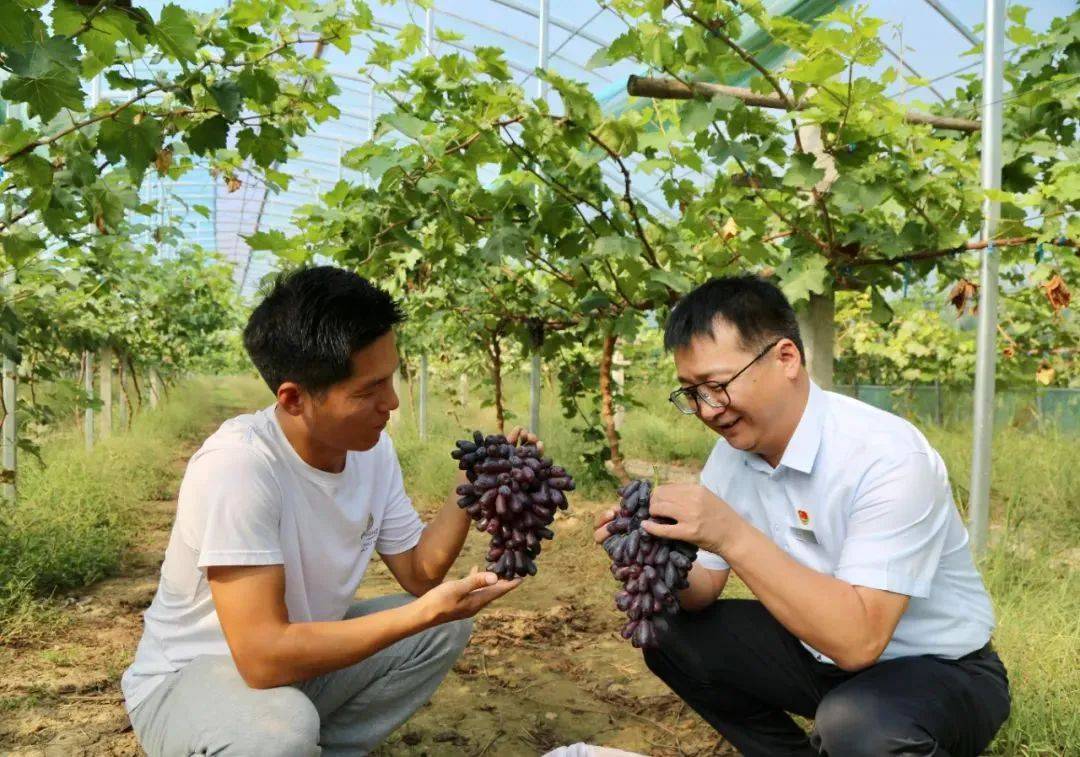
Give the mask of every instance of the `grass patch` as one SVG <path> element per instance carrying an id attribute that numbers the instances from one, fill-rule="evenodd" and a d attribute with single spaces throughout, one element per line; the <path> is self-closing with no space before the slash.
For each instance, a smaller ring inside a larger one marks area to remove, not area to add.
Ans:
<path id="1" fill-rule="evenodd" d="M 251 379 L 199 379 L 179 384 L 156 410 L 139 414 L 129 432 L 117 433 L 99 442 L 89 454 L 84 448 L 81 433 L 74 429 L 52 436 L 41 446 L 45 465 L 23 458 L 17 504 L 0 507 L 0 639 L 8 641 L 60 620 L 56 608 L 44 600 L 89 584 L 115 573 L 138 528 L 138 503 L 169 496 L 176 472 L 172 465 L 180 443 L 198 441 L 208 423 L 242 407 L 249 407 L 256 385 Z"/>

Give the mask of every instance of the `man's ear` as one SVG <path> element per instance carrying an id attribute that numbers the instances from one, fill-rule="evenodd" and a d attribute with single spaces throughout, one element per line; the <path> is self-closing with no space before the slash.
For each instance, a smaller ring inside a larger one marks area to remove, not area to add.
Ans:
<path id="1" fill-rule="evenodd" d="M 798 374 L 802 366 L 802 357 L 797 346 L 793 340 L 785 338 L 781 340 L 777 347 L 778 353 L 778 357 L 784 366 L 785 372 L 788 378 L 795 378 Z"/>
<path id="2" fill-rule="evenodd" d="M 287 413 L 294 416 L 298 416 L 303 412 L 304 404 L 307 399 L 307 395 L 296 382 L 286 381 L 281 384 L 277 391 L 277 398 L 279 407 Z"/>

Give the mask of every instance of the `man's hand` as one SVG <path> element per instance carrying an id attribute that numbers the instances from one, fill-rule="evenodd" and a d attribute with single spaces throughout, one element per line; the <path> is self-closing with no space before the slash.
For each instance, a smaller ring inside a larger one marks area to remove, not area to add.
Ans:
<path id="1" fill-rule="evenodd" d="M 690 542 L 712 553 L 721 555 L 748 525 L 729 505 L 706 488 L 696 484 L 669 484 L 657 487 L 652 494 L 649 507 L 650 519 L 643 522 L 642 526 L 647 532 L 656 536 Z M 655 518 L 670 518 L 676 522 L 668 524 L 657 522 Z"/>
<path id="2" fill-rule="evenodd" d="M 601 544 L 611 535 L 607 527 L 608 523 L 615 519 L 618 513 L 618 508 L 613 508 L 599 513 L 596 518 L 594 524 L 595 529 L 594 536 L 594 540 L 597 544 Z"/>
<path id="3" fill-rule="evenodd" d="M 544 446 L 543 442 L 539 440 L 537 436 L 520 426 L 516 426 L 507 436 L 507 442 L 512 445 L 536 445 L 542 457 L 544 450 Z"/>
<path id="4" fill-rule="evenodd" d="M 521 578 L 510 581 L 500 580 L 493 572 L 476 572 L 462 579 L 443 583 L 423 595 L 418 601 L 423 607 L 432 623 L 439 624 L 473 616 L 491 602 L 516 588 L 521 582 Z"/>

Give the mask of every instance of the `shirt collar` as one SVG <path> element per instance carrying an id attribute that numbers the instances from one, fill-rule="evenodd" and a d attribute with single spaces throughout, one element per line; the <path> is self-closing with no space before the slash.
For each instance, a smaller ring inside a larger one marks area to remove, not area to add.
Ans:
<path id="1" fill-rule="evenodd" d="M 787 446 L 778 466 L 790 468 L 807 474 L 811 473 L 821 442 L 823 431 L 827 398 L 822 390 L 811 380 L 807 403 L 802 416 Z"/>

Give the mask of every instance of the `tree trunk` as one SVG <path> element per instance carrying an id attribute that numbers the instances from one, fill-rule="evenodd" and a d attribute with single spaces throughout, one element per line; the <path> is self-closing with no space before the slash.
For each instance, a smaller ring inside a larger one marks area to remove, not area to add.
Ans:
<path id="1" fill-rule="evenodd" d="M 799 309 L 798 316 L 800 330 L 806 354 L 808 371 L 812 380 L 823 389 L 832 390 L 834 381 L 835 333 L 835 295 L 833 290 L 829 289 L 822 294 L 811 294 L 810 301 Z"/>
<path id="2" fill-rule="evenodd" d="M 492 377 L 494 388 L 494 396 L 496 416 L 496 424 L 498 433 L 504 433 L 504 424 L 505 420 L 504 413 L 502 387 L 502 365 L 500 335 L 496 333 L 492 337 L 489 347 L 492 358 Z"/>
<path id="3" fill-rule="evenodd" d="M 611 456 L 610 458 L 613 472 L 624 484 L 629 480 L 619 448 L 619 435 L 616 426 L 612 386 L 612 367 L 617 338 L 612 332 L 605 334 L 600 369 L 601 414 Z"/>
<path id="4" fill-rule="evenodd" d="M 138 413 L 142 411 L 143 403 L 143 399 L 138 379 L 138 375 L 132 359 L 128 355 L 127 362 L 135 394 L 137 405 L 133 408 L 135 413 Z"/>
<path id="5" fill-rule="evenodd" d="M 117 355 L 117 381 L 120 385 L 120 431 L 125 432 L 131 428 L 131 396 L 127 391 L 127 372 L 124 368 L 124 355 L 122 353 Z"/>

